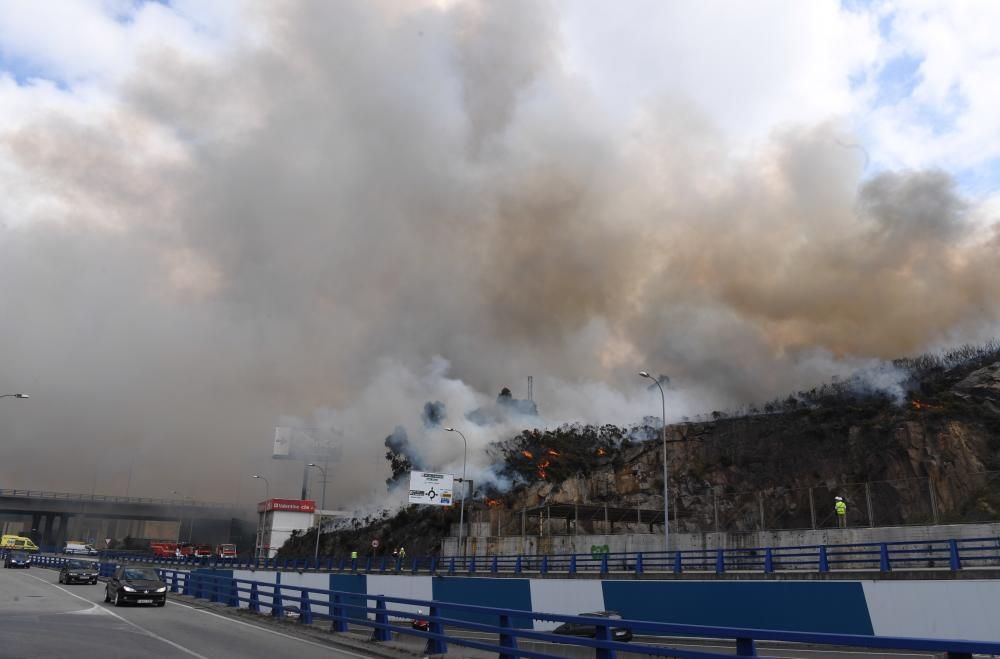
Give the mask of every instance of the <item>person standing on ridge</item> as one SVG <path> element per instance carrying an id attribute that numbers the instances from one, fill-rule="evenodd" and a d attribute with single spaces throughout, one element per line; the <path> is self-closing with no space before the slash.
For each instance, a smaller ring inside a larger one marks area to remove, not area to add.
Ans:
<path id="1" fill-rule="evenodd" d="M 846 528 L 847 524 L 846 525 L 847 504 L 841 496 L 835 496 L 835 512 L 837 516 L 839 528 Z"/>

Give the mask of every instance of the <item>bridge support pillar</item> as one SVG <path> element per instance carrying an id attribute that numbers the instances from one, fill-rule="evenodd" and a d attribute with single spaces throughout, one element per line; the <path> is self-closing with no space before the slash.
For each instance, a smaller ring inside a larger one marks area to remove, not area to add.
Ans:
<path id="1" fill-rule="evenodd" d="M 45 530 L 40 530 L 42 541 L 40 544 L 44 546 L 51 546 L 54 542 L 54 529 L 55 515 L 51 513 L 47 513 L 43 515 L 42 523 Z"/>
<path id="2" fill-rule="evenodd" d="M 70 519 L 70 515 L 62 514 L 57 517 L 59 523 L 55 532 L 53 535 L 53 541 L 57 551 L 61 550 L 68 539 L 68 530 Z"/>
<path id="3" fill-rule="evenodd" d="M 36 544 L 42 544 L 42 540 L 41 531 L 42 533 L 41 525 L 42 517 L 40 513 L 33 513 L 32 518 L 31 527 L 29 535 Z"/>

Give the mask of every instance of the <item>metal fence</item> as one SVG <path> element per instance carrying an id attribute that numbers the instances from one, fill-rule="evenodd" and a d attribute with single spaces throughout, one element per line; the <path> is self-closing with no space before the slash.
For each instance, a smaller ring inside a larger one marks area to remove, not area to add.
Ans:
<path id="1" fill-rule="evenodd" d="M 728 652 L 712 652 L 707 646 L 696 651 L 675 647 L 689 637 L 724 639 L 734 643 L 736 656 L 757 656 L 757 641 L 775 641 L 835 648 L 842 647 L 887 649 L 946 654 L 949 659 L 970 659 L 974 654 L 1000 655 L 1000 643 L 954 640 L 920 639 L 705 626 L 580 616 L 405 598 L 286 585 L 209 574 L 162 570 L 161 575 L 171 591 L 233 607 L 244 607 L 257 614 L 279 618 L 294 615 L 302 625 L 327 624 L 331 634 L 348 632 L 352 627 L 370 630 L 370 642 L 387 642 L 400 635 L 426 639 L 424 655 L 443 655 L 451 644 L 496 653 L 502 658 L 525 657 L 544 659 L 562 657 L 568 647 L 593 649 L 595 657 L 613 659 L 618 652 L 636 652 L 636 646 L 618 640 L 615 631 L 624 629 L 646 639 L 640 650 L 644 655 L 674 657 L 734 656 Z M 594 639 L 533 630 L 534 620 L 593 627 Z M 545 643 L 536 650 L 521 646 L 536 642 Z M 424 630 L 409 623 L 415 620 L 427 622 Z"/>
<path id="2" fill-rule="evenodd" d="M 797 572 L 827 573 L 864 571 L 882 573 L 906 570 L 953 572 L 974 569 L 1000 569 L 1000 536 L 966 539 L 931 540 L 698 550 L 492 556 L 488 557 L 417 557 L 402 559 L 383 556 L 352 559 L 345 557 L 259 559 L 165 558 L 103 551 L 100 559 L 103 564 L 131 563 L 192 568 L 200 567 L 388 574 L 487 574 L 551 576 L 702 573 L 720 575 L 731 572 L 746 572 L 766 574 Z M 38 556 L 37 564 L 59 566 L 67 559 L 57 556 Z"/>
<path id="3" fill-rule="evenodd" d="M 847 505 L 846 524 L 851 527 L 901 526 L 1000 521 L 1000 471 L 986 471 L 958 476 L 921 477 L 861 482 L 829 483 L 800 488 L 777 486 L 761 490 L 739 491 L 729 488 L 693 485 L 675 478 L 671 482 L 670 521 L 672 531 L 692 533 L 824 529 L 837 528 L 839 521 L 834 509 L 835 497 L 843 497 Z M 652 525 L 648 516 L 637 518 L 635 514 L 623 514 L 606 521 L 600 516 L 574 524 L 570 520 L 547 523 L 543 515 L 528 519 L 526 525 L 518 521 L 519 512 L 500 512 L 502 521 L 494 521 L 497 511 L 477 511 L 471 514 L 475 521 L 487 516 L 501 535 L 520 535 L 522 530 L 543 535 L 588 534 L 615 534 L 653 532 L 662 527 L 662 513 Z"/>
<path id="4" fill-rule="evenodd" d="M 19 489 L 6 489 L 0 488 L 0 496 L 11 497 L 57 500 L 86 501 L 120 503 L 149 504 L 194 507 L 203 507 L 225 509 L 248 509 L 247 505 L 228 503 L 219 503 L 198 501 L 191 499 L 178 499 L 139 497 L 59 492 L 41 490 Z"/>

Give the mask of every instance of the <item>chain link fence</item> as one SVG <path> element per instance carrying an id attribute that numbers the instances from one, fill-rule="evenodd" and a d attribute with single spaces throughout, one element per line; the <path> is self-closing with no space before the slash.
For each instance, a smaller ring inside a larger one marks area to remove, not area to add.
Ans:
<path id="1" fill-rule="evenodd" d="M 835 510 L 835 497 L 842 497 L 847 505 L 846 525 L 850 527 L 891 526 L 1000 521 L 1000 472 L 980 472 L 960 477 L 916 478 L 837 484 L 822 484 L 807 488 L 776 487 L 760 491 L 735 492 L 713 487 L 697 493 L 686 492 L 672 493 L 671 523 L 681 532 L 737 532 L 769 530 L 835 529 L 840 523 Z"/>

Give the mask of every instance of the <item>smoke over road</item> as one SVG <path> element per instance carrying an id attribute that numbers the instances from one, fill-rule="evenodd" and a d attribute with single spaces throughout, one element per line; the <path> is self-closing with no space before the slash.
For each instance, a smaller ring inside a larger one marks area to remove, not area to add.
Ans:
<path id="1" fill-rule="evenodd" d="M 199 498 L 248 500 L 262 495 L 247 473 L 272 474 L 272 496 L 295 496 L 301 466 L 269 462 L 272 428 L 284 414 L 345 433 L 344 458 L 331 468 L 330 500 L 356 500 L 385 489 L 384 438 L 399 424 L 428 464 L 460 468 L 461 444 L 425 419 L 424 402 L 439 401 L 456 427 L 506 385 L 522 398 L 524 378 L 533 374 L 542 421 L 633 422 L 660 407 L 635 372 L 643 368 L 671 375 L 668 414 L 676 417 L 771 397 L 881 359 L 993 335 L 1000 310 L 1000 235 L 939 171 L 889 171 L 863 177 L 863 153 L 841 146 L 856 140 L 836 123 L 786 127 L 749 151 L 734 149 L 686 99 L 660 95 L 624 119 L 563 65 L 556 11 L 539 2 L 454 4 L 263 3 L 255 9 L 249 37 L 210 57 L 194 58 L 165 49 L 148 51 L 109 104 L 82 116 L 65 103 L 0 132 L 0 310 L 0 384 L 35 396 L 0 407 L 0 486 L 124 493 L 131 464 L 131 494 L 162 497 L 175 489 Z M 516 420 L 489 428 L 468 427 L 471 466 L 488 471 L 478 447 L 518 425 Z"/>

